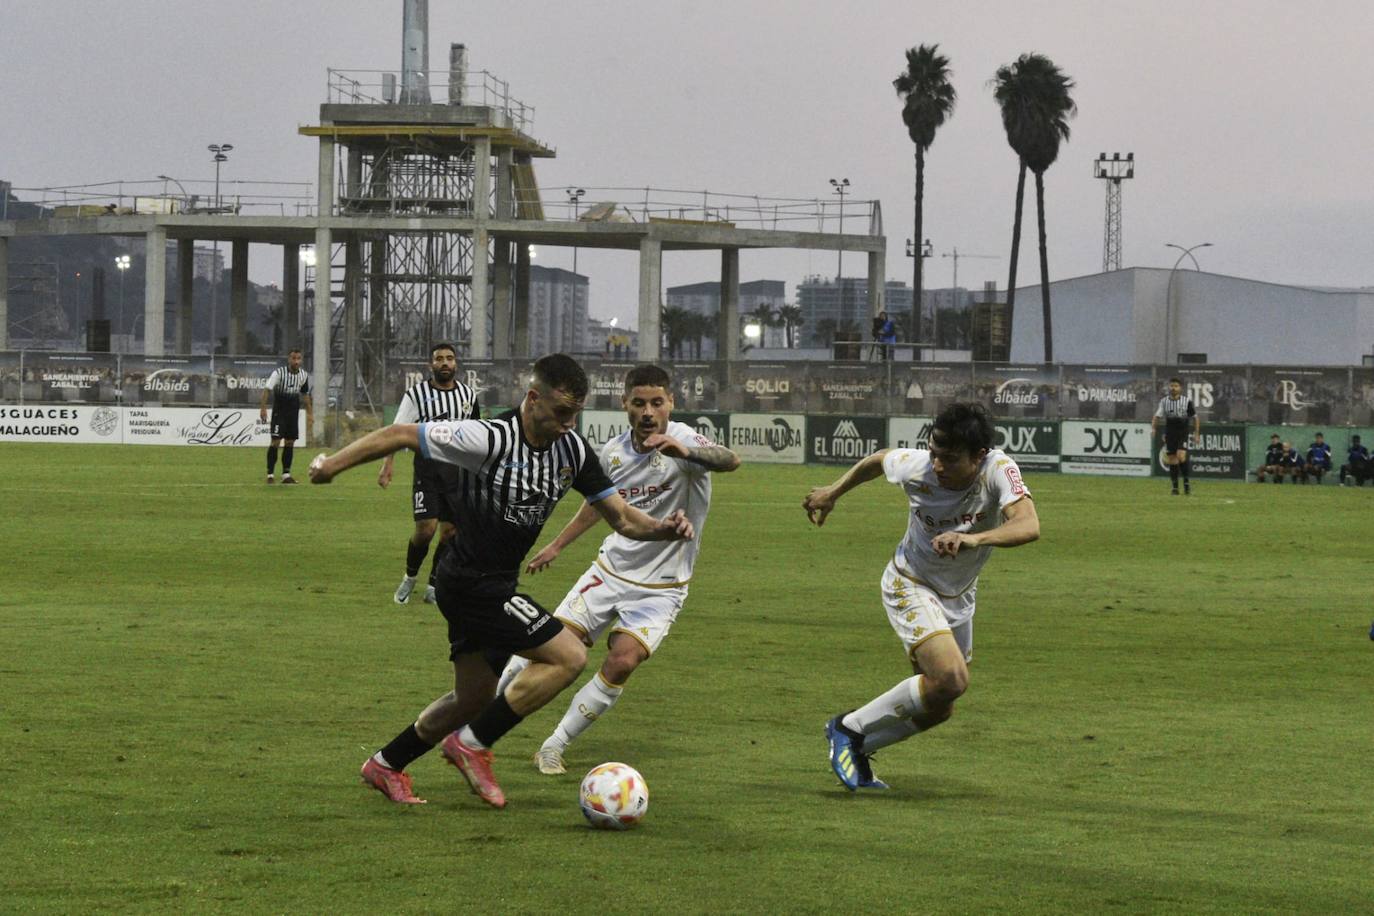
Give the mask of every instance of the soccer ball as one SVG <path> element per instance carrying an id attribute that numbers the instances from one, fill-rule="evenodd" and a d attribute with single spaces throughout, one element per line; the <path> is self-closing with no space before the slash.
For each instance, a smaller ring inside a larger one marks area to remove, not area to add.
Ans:
<path id="1" fill-rule="evenodd" d="M 582 812 L 592 827 L 600 829 L 626 830 L 636 824 L 646 814 L 649 798 L 647 785 L 639 772 L 625 763 L 608 762 L 592 768 L 583 779 L 580 789 L 580 805 Z"/>

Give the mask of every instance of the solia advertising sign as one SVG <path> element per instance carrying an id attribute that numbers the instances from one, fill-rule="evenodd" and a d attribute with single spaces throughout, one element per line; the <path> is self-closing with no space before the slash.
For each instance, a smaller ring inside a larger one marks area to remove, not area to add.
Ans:
<path id="1" fill-rule="evenodd" d="M 736 413 L 730 416 L 729 445 L 743 460 L 765 463 L 803 464 L 805 459 L 805 444 L 804 440 L 805 418 L 799 414 Z"/>
<path id="2" fill-rule="evenodd" d="M 1086 421 L 1063 421 L 1061 425 L 1061 472 L 1068 474 L 1083 474 L 1148 477 L 1151 473 L 1153 451 L 1149 425 L 1144 423 L 1121 423 Z"/>

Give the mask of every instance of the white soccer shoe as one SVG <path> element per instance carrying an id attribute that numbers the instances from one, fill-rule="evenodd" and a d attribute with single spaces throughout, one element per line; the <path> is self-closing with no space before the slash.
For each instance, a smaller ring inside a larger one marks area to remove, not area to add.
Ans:
<path id="1" fill-rule="evenodd" d="M 423 600 L 427 604 L 437 604 L 437 599 L 435 586 L 431 585 L 427 585 Z"/>
<path id="2" fill-rule="evenodd" d="M 407 576 L 402 579 L 394 594 L 394 600 L 396 604 L 406 604 L 416 584 L 416 577 Z"/>
<path id="3" fill-rule="evenodd" d="M 546 775 L 560 775 L 566 773 L 564 761 L 560 750 L 550 747 L 542 747 L 535 754 L 533 759 L 540 773 Z"/>

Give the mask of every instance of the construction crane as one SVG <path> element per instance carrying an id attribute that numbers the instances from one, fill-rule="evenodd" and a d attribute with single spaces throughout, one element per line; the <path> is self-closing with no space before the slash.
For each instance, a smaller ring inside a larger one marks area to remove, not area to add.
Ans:
<path id="1" fill-rule="evenodd" d="M 950 252 L 942 253 L 941 258 L 951 258 L 953 263 L 953 274 L 951 294 L 953 300 L 958 295 L 958 265 L 960 258 L 987 259 L 1000 259 L 1000 256 L 980 254 L 961 253 L 955 245 Z M 938 301 L 933 306 L 932 336 L 938 348 L 939 343 Z"/>

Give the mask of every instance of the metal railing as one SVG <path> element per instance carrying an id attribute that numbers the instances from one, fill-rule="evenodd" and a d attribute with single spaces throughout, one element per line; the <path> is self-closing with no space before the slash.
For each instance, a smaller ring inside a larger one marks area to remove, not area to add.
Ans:
<path id="1" fill-rule="evenodd" d="M 341 70 L 330 68 L 327 72 L 327 99 L 329 104 L 398 104 L 403 87 L 400 72 L 379 70 Z M 477 71 L 469 70 L 461 87 L 461 104 L 491 108 L 505 113 L 512 127 L 527 134 L 532 127 L 535 108 L 511 96 L 508 82 L 485 70 Z M 452 85 L 447 70 L 438 77 L 432 70 L 423 83 L 433 104 L 453 104 L 451 91 L 457 87 Z"/>
<path id="2" fill-rule="evenodd" d="M 313 183 L 259 180 L 231 180 L 216 182 L 211 179 L 180 180 L 169 178 L 118 180 L 72 185 L 12 189 L 19 203 L 38 207 L 43 218 L 94 218 L 107 216 L 180 214 L 205 215 L 313 216 L 317 207 Z"/>
<path id="3" fill-rule="evenodd" d="M 601 222 L 647 222 L 655 220 L 726 224 L 746 228 L 825 232 L 875 236 L 882 235 L 881 205 L 877 200 L 838 201 L 821 198 L 790 198 L 696 190 L 643 187 L 568 187 L 542 190 L 540 201 L 547 218 Z M 569 193 L 583 191 L 575 200 Z"/>

